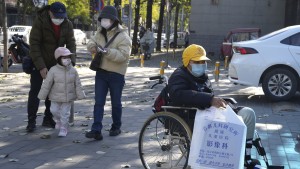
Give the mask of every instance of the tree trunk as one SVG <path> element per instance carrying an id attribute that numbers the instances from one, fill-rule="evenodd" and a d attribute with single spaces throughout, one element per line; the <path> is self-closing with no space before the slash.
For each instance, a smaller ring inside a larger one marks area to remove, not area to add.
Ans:
<path id="1" fill-rule="evenodd" d="M 8 51 L 7 44 L 7 24 L 6 9 L 6 5 L 5 0 L 1 0 L 2 5 L 1 5 L 3 13 L 2 11 L 2 25 L 1 25 L 3 28 L 3 37 L 4 47 L 3 51 L 4 55 L 2 63 L 3 63 L 3 73 L 8 73 L 8 60 L 7 49 Z"/>
<path id="2" fill-rule="evenodd" d="M 147 9 L 146 24 L 146 29 L 149 28 L 152 30 L 152 10 L 153 0 L 148 0 L 147 3 Z"/>
<path id="3" fill-rule="evenodd" d="M 122 24 L 122 14 L 121 16 L 122 5 L 121 7 L 122 1 L 120 0 L 116 0 L 114 1 L 115 5 L 115 9 L 116 8 L 118 13 L 118 17 L 120 21 L 120 24 Z"/>
<path id="4" fill-rule="evenodd" d="M 135 11 L 134 27 L 134 30 L 132 44 L 132 54 L 134 54 L 138 53 L 138 50 L 139 46 L 137 41 L 138 27 L 139 23 L 140 9 L 140 0 L 136 0 Z"/>
<path id="5" fill-rule="evenodd" d="M 178 24 L 178 20 L 179 16 L 178 18 L 179 14 L 180 5 L 177 1 L 176 6 L 175 14 L 174 23 L 174 42 L 173 40 L 174 44 L 174 48 L 178 47 L 177 46 L 177 41 L 178 35 L 177 37 Z"/>
<path id="6" fill-rule="evenodd" d="M 161 51 L 161 38 L 163 25 L 164 13 L 165 4 L 165 0 L 161 0 L 160 8 L 160 12 L 158 24 L 157 40 L 156 51 Z"/>

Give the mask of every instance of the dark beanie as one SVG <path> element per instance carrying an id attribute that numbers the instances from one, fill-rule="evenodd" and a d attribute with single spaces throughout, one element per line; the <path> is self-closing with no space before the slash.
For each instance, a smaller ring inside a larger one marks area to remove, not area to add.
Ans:
<path id="1" fill-rule="evenodd" d="M 119 21 L 117 11 L 115 7 L 113 6 L 105 6 L 102 10 L 98 18 L 98 21 L 101 21 L 102 18 L 105 18 L 110 19 L 114 21 L 117 21 L 115 20 Z"/>

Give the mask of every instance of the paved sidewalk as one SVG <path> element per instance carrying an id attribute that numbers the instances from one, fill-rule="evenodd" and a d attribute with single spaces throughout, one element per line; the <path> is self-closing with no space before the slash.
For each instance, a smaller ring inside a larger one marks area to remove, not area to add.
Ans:
<path id="1" fill-rule="evenodd" d="M 0 73 L 0 168 L 7 169 L 93 169 L 117 169 L 124 168 L 141 169 L 143 168 L 138 155 L 138 142 L 139 132 L 145 120 L 152 114 L 151 107 L 153 100 L 158 94 L 162 86 L 159 86 L 154 89 L 149 88 L 155 83 L 147 79 L 151 76 L 157 75 L 159 71 L 159 62 L 163 57 L 166 61 L 166 56 L 155 56 L 149 61 L 145 61 L 145 67 L 141 69 L 139 60 L 132 60 L 126 76 L 126 83 L 123 95 L 123 119 L 122 134 L 116 137 L 112 137 L 108 136 L 108 132 L 111 122 L 111 106 L 109 96 L 106 103 L 104 120 L 103 141 L 96 141 L 88 139 L 84 137 L 84 132 L 90 129 L 92 122 L 92 115 L 94 100 L 94 72 L 88 69 L 89 60 L 83 56 L 79 61 L 77 69 L 80 75 L 83 86 L 87 95 L 87 99 L 75 102 L 75 125 L 69 128 L 69 132 L 66 138 L 61 138 L 57 137 L 58 131 L 42 127 L 41 125 L 44 108 L 43 102 L 40 103 L 39 115 L 37 119 L 37 130 L 33 133 L 27 134 L 25 130 L 27 122 L 27 114 L 26 108 L 29 86 L 29 75 L 22 73 L 10 73 L 6 74 Z M 263 95 L 260 88 L 240 86 L 235 86 L 226 79 L 226 70 L 221 70 L 220 81 L 217 83 L 212 80 L 216 94 L 218 95 L 234 97 L 241 105 L 252 107 L 257 112 L 257 129 L 267 152 L 270 164 L 284 165 L 286 169 L 300 169 L 300 146 L 295 138 L 300 130 L 300 106 L 299 102 L 300 96 L 296 95 L 294 99 L 288 102 L 273 103 L 268 101 Z M 174 58 L 170 55 L 168 58 L 169 64 L 172 68 L 165 70 L 168 75 L 181 63 L 180 55 Z M 209 63 L 209 74 L 211 79 L 213 79 L 212 73 L 214 62 Z M 265 165 L 262 158 L 259 157 L 262 164 Z M 46 135 L 50 138 L 41 139 Z M 253 156 L 257 152 L 253 149 Z"/>

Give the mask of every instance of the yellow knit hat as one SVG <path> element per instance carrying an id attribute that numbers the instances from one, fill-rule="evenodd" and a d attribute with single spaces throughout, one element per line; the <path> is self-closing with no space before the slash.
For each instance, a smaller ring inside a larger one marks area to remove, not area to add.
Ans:
<path id="1" fill-rule="evenodd" d="M 190 60 L 195 61 L 201 61 L 206 60 L 204 61 L 210 60 L 207 56 L 206 58 L 206 53 L 205 49 L 201 46 L 199 45 L 193 44 L 189 46 L 184 50 L 182 57 L 183 64 L 186 68 L 190 61 Z"/>

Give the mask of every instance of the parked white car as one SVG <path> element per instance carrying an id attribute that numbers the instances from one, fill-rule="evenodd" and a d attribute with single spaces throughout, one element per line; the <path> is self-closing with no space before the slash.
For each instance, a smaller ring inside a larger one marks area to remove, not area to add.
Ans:
<path id="1" fill-rule="evenodd" d="M 250 86 L 262 86 L 265 95 L 270 99 L 274 101 L 288 100 L 295 95 L 296 91 L 298 91 L 300 87 L 299 79 L 300 71 L 300 25 L 292 26 L 281 29 L 266 35 L 258 39 L 248 41 L 233 43 L 233 49 L 234 53 L 230 64 L 229 65 L 229 80 L 235 83 Z"/>
<path id="2" fill-rule="evenodd" d="M 161 36 L 161 47 L 163 47 L 163 45 L 165 42 L 166 38 L 166 34 L 164 33 L 162 33 Z M 157 42 L 157 33 L 154 33 L 155 43 Z M 156 48 L 156 43 L 155 46 Z"/>
<path id="3" fill-rule="evenodd" d="M 177 46 L 180 47 L 184 47 L 185 45 L 185 39 L 184 41 L 185 36 L 185 32 L 177 32 Z M 169 46 L 170 48 L 174 48 L 175 47 L 174 40 L 174 34 L 171 34 L 170 37 L 169 42 Z M 168 40 L 165 40 L 163 46 L 166 47 L 166 41 Z"/>
<path id="4" fill-rule="evenodd" d="M 0 27 L 0 43 L 3 44 L 3 34 L 2 27 Z"/>
<path id="5" fill-rule="evenodd" d="M 74 35 L 76 42 L 76 44 L 81 44 L 79 45 L 83 44 L 86 44 L 87 42 L 86 34 L 81 30 L 79 29 L 74 29 Z"/>
<path id="6" fill-rule="evenodd" d="M 15 25 L 8 28 L 8 39 L 11 39 L 12 35 L 16 34 L 21 35 L 23 35 L 23 41 L 28 44 L 29 44 L 29 40 L 30 32 L 32 27 L 30 26 L 19 25 Z"/>

